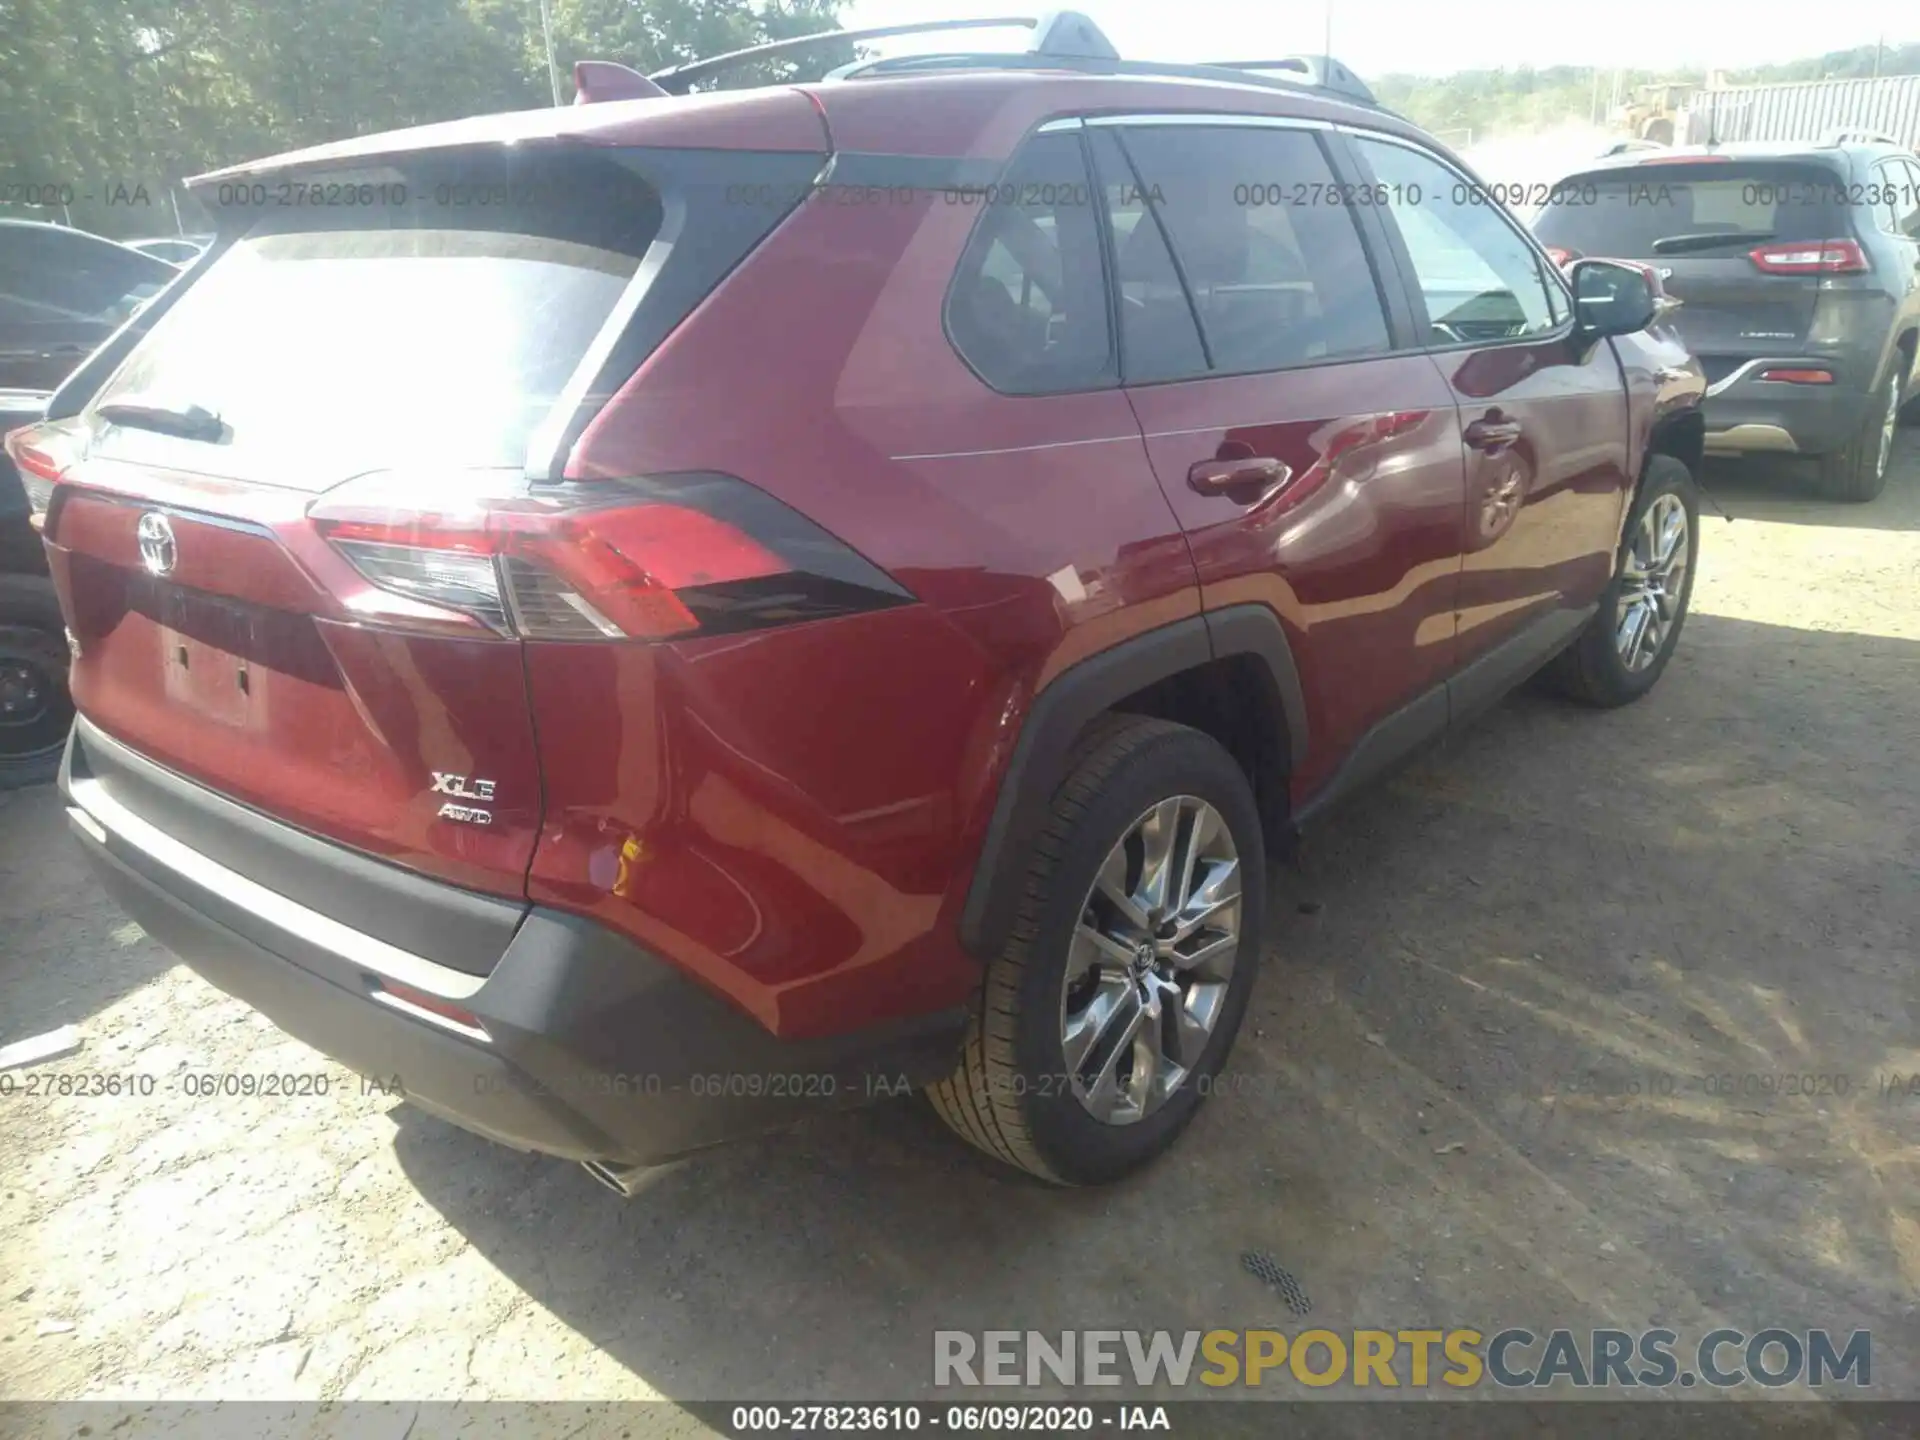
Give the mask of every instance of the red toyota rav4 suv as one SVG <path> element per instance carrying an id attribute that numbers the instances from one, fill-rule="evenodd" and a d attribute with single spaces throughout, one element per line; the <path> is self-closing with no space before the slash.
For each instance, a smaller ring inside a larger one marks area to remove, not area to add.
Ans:
<path id="1" fill-rule="evenodd" d="M 77 721 L 62 776 L 72 824 L 112 895 L 160 942 L 292 1033 L 445 1118 L 511 1145 L 586 1161 L 605 1181 L 816 1107 L 922 1087 L 961 1135 L 1006 1161 L 1062 1183 L 1117 1178 L 1170 1144 L 1227 1058 L 1259 968 L 1268 854 L 1329 803 L 1548 663 L 1576 697 L 1608 706 L 1645 694 L 1673 653 L 1694 572 L 1698 375 L 1638 338 L 1655 305 L 1641 270 L 1585 261 L 1565 278 L 1454 157 L 1345 78 L 1123 64 L 1085 23 L 1055 22 L 1028 55 L 869 62 L 813 84 L 613 100 L 356 139 L 204 177 L 221 241 L 99 355 L 12 452 L 52 486 L 43 531 L 73 637 Z"/>

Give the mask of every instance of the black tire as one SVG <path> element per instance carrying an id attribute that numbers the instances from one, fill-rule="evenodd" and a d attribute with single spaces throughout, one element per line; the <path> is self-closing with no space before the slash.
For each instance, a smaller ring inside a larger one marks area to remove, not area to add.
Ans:
<path id="1" fill-rule="evenodd" d="M 1566 697 L 1597 708 L 1612 708 L 1635 701 L 1654 688 L 1676 648 L 1688 613 L 1697 564 L 1699 532 L 1698 497 L 1693 478 L 1682 461 L 1660 454 L 1649 458 L 1625 531 L 1615 575 L 1603 595 L 1595 614 L 1569 647 L 1548 666 L 1545 677 Z M 1616 643 L 1629 550 L 1645 516 L 1665 495 L 1677 497 L 1687 518 L 1686 562 L 1677 614 L 1650 663 L 1638 670 L 1629 668 Z"/>
<path id="2" fill-rule="evenodd" d="M 0 790 L 50 781 L 56 773 L 74 711 L 66 683 L 69 652 L 57 597 L 50 581 L 35 575 L 0 574 L 0 708 L 0 723 Z"/>
<path id="3" fill-rule="evenodd" d="M 975 997 L 961 1066 L 928 1092 L 935 1109 L 959 1135 L 992 1156 L 1052 1182 L 1073 1185 L 1110 1183 L 1164 1153 L 1188 1124 L 1224 1063 L 1245 1012 L 1260 960 L 1265 894 L 1265 855 L 1258 812 L 1246 775 L 1222 746 L 1199 731 L 1160 720 L 1114 715 L 1094 727 L 1054 796 L 1047 824 L 1034 849 L 1015 926 L 1006 950 L 990 962 Z M 1220 813 L 1237 853 L 1242 896 L 1237 947 L 1217 1018 L 1195 1064 L 1160 1106 L 1129 1124 L 1106 1124 L 1086 1110 L 1067 1079 L 1061 1020 L 1069 945 L 1100 866 L 1141 815 L 1159 802 L 1178 796 L 1196 796 Z"/>
<path id="4" fill-rule="evenodd" d="M 1897 426 L 1900 410 L 1899 397 L 1904 385 L 1904 359 L 1898 351 L 1887 373 L 1878 378 L 1870 394 L 1861 423 L 1849 443 L 1838 451 L 1817 458 L 1817 488 L 1823 497 L 1845 503 L 1867 503 L 1884 492 L 1891 457 L 1884 441 L 1890 423 Z"/>

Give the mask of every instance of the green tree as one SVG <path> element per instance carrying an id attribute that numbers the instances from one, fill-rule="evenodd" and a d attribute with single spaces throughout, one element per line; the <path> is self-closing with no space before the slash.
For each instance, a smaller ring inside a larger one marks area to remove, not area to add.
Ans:
<path id="1" fill-rule="evenodd" d="M 70 186 L 77 199 L 66 216 L 75 224 L 121 236 L 172 229 L 172 212 L 164 197 L 186 176 L 283 150 L 419 123 L 551 103 L 538 0 L 0 0 L 0 183 Z M 614 59 L 645 71 L 775 39 L 836 28 L 837 0 L 552 0 L 556 50 L 569 99 L 571 63 L 578 58 Z M 109 205 L 101 197 L 117 186 L 145 185 L 155 204 L 144 209 Z M 726 83 L 777 80 L 788 72 L 779 64 L 751 68 Z M 814 53 L 804 62 L 814 74 L 833 57 Z M 47 209 L 7 211 L 49 218 Z"/>

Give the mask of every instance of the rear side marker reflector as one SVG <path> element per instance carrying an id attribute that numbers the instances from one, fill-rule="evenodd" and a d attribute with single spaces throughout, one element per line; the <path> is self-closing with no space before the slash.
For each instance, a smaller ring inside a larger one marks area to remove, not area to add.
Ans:
<path id="1" fill-rule="evenodd" d="M 1812 385 L 1829 385 L 1834 383 L 1834 376 L 1830 371 L 1823 369 L 1808 369 L 1781 368 L 1763 370 L 1758 378 L 1767 381 Z"/>
<path id="2" fill-rule="evenodd" d="M 558 641 L 654 641 L 756 629 L 909 603 L 913 596 L 865 559 L 771 496 L 734 477 L 704 472 L 622 481 L 537 485 L 484 472 L 428 480 L 396 474 L 367 475 L 322 497 L 307 513 L 318 531 L 370 586 L 417 603 L 385 613 L 377 598 L 362 597 L 353 607 L 364 620 L 398 626 L 435 625 L 434 612 L 449 612 L 498 635 Z"/>
<path id="3" fill-rule="evenodd" d="M 390 979 L 378 979 L 371 993 L 374 999 L 393 1008 L 433 1022 L 484 1042 L 490 1042 L 490 1038 L 479 1016 L 445 998 Z"/>
<path id="4" fill-rule="evenodd" d="M 38 527 L 48 511 L 55 483 L 81 457 L 83 444 L 75 427 L 64 421 L 44 421 L 6 432 L 3 447 L 14 464 L 28 499 L 32 523 Z"/>

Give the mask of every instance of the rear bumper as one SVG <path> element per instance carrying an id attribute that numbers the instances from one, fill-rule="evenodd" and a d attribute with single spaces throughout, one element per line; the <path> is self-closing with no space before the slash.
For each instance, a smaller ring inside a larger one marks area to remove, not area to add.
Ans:
<path id="1" fill-rule="evenodd" d="M 1702 407 L 1706 425 L 1705 447 L 1708 454 L 1780 453 L 1818 455 L 1843 449 L 1863 424 L 1868 398 L 1865 392 L 1866 378 L 1836 366 L 1832 357 L 1799 361 L 1771 361 L 1783 369 L 1796 364 L 1833 370 L 1836 378 L 1832 385 L 1811 385 L 1759 380 L 1757 368 L 1710 388 Z"/>
<path id="2" fill-rule="evenodd" d="M 785 1041 L 626 939 L 587 920 L 537 906 L 529 911 L 489 974 L 472 975 L 397 949 L 226 869 L 128 809 L 75 764 L 71 740 L 60 779 L 72 828 L 110 894 L 146 931 L 215 985 L 254 1006 L 284 1030 L 360 1073 L 398 1085 L 408 1099 L 454 1123 L 514 1148 L 621 1165 L 655 1164 L 818 1112 L 892 1094 L 949 1073 L 957 1058 L 965 1014 L 951 1011 L 839 1037 Z M 383 986 L 389 980 L 458 1007 L 478 1018 L 479 1029 L 408 1006 Z M 445 886 L 455 912 L 463 892 Z"/>

